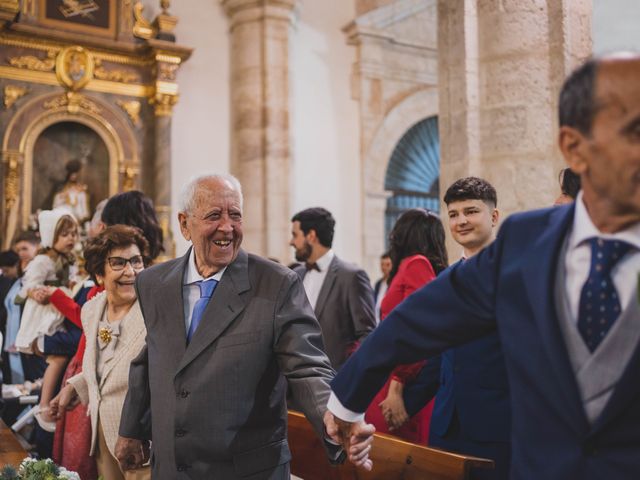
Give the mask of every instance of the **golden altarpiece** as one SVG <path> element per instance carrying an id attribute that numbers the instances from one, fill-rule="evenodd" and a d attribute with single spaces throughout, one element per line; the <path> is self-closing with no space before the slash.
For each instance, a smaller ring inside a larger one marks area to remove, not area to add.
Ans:
<path id="1" fill-rule="evenodd" d="M 73 161 L 82 165 L 80 181 L 86 184 L 92 208 L 102 199 L 121 191 L 140 189 L 154 200 L 165 235 L 165 250 L 170 256 L 175 249 L 170 229 L 171 173 L 171 115 L 178 98 L 177 72 L 181 64 L 190 57 L 191 49 L 176 45 L 173 30 L 178 19 L 169 13 L 170 1 L 161 0 L 161 13 L 152 21 L 145 18 L 142 3 L 130 0 L 0 0 L 0 93 L 4 97 L 0 109 L 0 133 L 2 140 L 2 212 L 2 248 L 7 248 L 16 232 L 27 227 L 37 209 L 51 207 L 52 197 L 65 179 L 65 165 Z"/>

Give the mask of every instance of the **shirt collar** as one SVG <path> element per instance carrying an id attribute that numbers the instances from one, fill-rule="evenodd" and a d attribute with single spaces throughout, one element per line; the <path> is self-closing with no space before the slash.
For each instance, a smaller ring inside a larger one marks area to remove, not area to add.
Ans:
<path id="1" fill-rule="evenodd" d="M 213 279 L 219 282 L 221 280 L 222 276 L 226 270 L 227 266 L 222 269 L 213 275 L 207 278 L 202 277 L 198 271 L 196 267 L 195 258 L 195 251 L 192 246 L 190 253 L 188 261 L 188 267 L 186 273 L 186 277 L 184 280 L 184 285 L 190 285 L 200 281 Z"/>
<path id="2" fill-rule="evenodd" d="M 316 261 L 316 263 L 320 269 L 321 272 L 326 272 L 328 269 L 335 255 L 331 248 L 325 254 Z"/>
<path id="3" fill-rule="evenodd" d="M 640 249 L 640 221 L 625 229 L 613 234 L 600 232 L 593 223 L 590 217 L 583 200 L 583 192 L 580 191 L 575 201 L 575 212 L 573 224 L 573 234 L 569 246 L 570 250 L 580 245 L 585 241 L 591 238 L 596 237 L 606 239 L 612 239 L 624 241 L 632 245 L 637 249 Z"/>

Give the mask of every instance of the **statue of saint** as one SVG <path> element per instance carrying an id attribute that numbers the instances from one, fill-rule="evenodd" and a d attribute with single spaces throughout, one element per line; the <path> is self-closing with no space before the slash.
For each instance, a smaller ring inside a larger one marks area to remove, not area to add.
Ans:
<path id="1" fill-rule="evenodd" d="M 77 160 L 70 160 L 65 167 L 67 173 L 64 184 L 60 190 L 55 194 L 53 201 L 53 209 L 57 208 L 61 206 L 67 206 L 76 218 L 79 224 L 81 224 L 90 218 L 89 195 L 87 191 L 87 185 L 79 182 L 80 172 L 82 168 L 82 163 Z"/>

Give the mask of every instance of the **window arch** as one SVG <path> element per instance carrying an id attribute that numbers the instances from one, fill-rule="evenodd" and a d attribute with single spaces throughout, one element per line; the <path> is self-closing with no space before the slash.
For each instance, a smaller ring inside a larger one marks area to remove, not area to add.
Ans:
<path id="1" fill-rule="evenodd" d="M 440 145 L 438 131 L 438 119 L 436 115 L 425 119 L 412 126 L 403 136 L 393 150 L 387 169 L 385 177 L 385 190 L 392 192 L 392 196 L 387 199 L 385 214 L 385 246 L 388 246 L 388 235 L 399 216 L 405 211 L 412 208 L 423 208 L 438 212 L 439 204 Z"/>

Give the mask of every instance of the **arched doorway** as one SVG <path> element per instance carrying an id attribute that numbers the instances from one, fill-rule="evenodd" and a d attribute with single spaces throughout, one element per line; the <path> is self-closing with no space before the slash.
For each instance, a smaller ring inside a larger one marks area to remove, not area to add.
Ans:
<path id="1" fill-rule="evenodd" d="M 390 158 L 385 177 L 384 188 L 393 194 L 387 199 L 385 213 L 385 247 L 388 242 L 388 235 L 398 217 L 405 211 L 412 208 L 423 208 L 439 212 L 439 195 L 440 147 L 438 131 L 438 116 L 432 116 L 421 121 L 412 126 L 402 137 L 394 149 Z"/>

